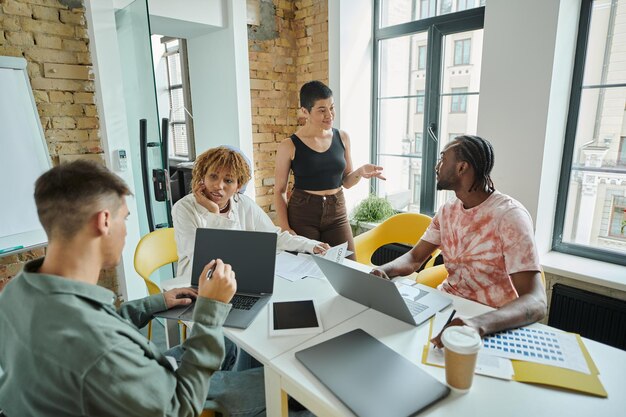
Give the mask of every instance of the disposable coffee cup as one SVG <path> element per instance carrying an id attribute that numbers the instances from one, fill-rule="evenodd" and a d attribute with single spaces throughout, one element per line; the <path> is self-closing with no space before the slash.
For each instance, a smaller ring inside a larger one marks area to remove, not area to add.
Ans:
<path id="1" fill-rule="evenodd" d="M 444 346 L 445 367 L 446 379 L 447 385 L 455 391 L 463 393 L 468 392 L 472 384 L 477 355 L 482 345 L 481 338 L 477 331 L 470 327 L 466 326 L 452 326 L 445 329 L 441 339 Z"/>

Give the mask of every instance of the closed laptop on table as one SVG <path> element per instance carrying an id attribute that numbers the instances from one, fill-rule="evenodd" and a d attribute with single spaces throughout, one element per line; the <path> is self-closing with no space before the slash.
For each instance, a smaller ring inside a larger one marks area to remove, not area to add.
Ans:
<path id="1" fill-rule="evenodd" d="M 263 232 L 198 228 L 196 233 L 191 280 L 191 286 L 197 288 L 199 281 L 199 277 L 205 266 L 210 260 L 220 258 L 223 262 L 231 265 L 237 281 L 237 291 L 231 302 L 233 306 L 224 324 L 225 327 L 247 328 L 269 300 L 273 292 L 276 254 L 277 233 Z M 175 308 L 156 314 L 156 316 L 187 321 L 192 320 L 195 303 L 189 306 Z"/>
<path id="2" fill-rule="evenodd" d="M 405 322 L 416 326 L 424 322 L 452 303 L 452 299 L 433 289 L 420 284 L 413 286 L 400 285 L 400 288 L 392 281 L 319 257 L 313 255 L 313 258 L 337 293 L 345 297 Z"/>
<path id="3" fill-rule="evenodd" d="M 415 415 L 433 403 L 447 396 L 450 389 L 414 364 L 361 329 L 357 329 L 295 353 L 295 357 L 314 375 L 342 402 L 355 414 L 360 417 L 405 417 Z"/>

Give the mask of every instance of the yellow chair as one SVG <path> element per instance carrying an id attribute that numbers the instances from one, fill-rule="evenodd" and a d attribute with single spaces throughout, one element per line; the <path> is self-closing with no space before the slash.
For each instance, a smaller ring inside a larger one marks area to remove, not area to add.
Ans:
<path id="1" fill-rule="evenodd" d="M 144 280 L 150 295 L 161 293 L 161 288 L 154 282 L 150 278 L 151 274 L 162 266 L 178 261 L 178 257 L 173 228 L 162 228 L 154 231 L 144 236 L 139 242 L 136 248 L 134 256 L 134 266 L 136 271 Z M 152 321 L 148 325 L 148 339 L 151 339 L 152 333 Z M 186 330 L 183 325 L 183 332 Z"/>
<path id="2" fill-rule="evenodd" d="M 430 224 L 432 220 L 429 216 L 418 213 L 402 213 L 392 216 L 372 229 L 355 237 L 354 240 L 356 261 L 366 265 L 372 265 L 371 258 L 375 251 L 379 248 L 387 244 L 398 243 L 414 246 L 422 236 Z M 435 250 L 426 264 L 425 268 L 432 266 L 439 250 Z"/>
<path id="3" fill-rule="evenodd" d="M 444 264 L 442 264 L 427 268 L 424 269 L 418 273 L 415 279 L 416 282 L 430 287 L 435 288 L 440 284 L 447 278 L 448 274 Z"/>

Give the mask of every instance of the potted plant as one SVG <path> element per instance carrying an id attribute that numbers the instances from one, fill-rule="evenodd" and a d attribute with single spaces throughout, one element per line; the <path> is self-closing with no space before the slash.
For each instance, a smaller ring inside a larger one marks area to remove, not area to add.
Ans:
<path id="1" fill-rule="evenodd" d="M 391 204 L 387 199 L 373 195 L 369 195 L 366 199 L 362 200 L 354 209 L 352 215 L 352 224 L 354 228 L 353 233 L 355 236 L 372 227 L 375 227 L 370 223 L 379 223 L 390 217 L 396 213 Z"/>

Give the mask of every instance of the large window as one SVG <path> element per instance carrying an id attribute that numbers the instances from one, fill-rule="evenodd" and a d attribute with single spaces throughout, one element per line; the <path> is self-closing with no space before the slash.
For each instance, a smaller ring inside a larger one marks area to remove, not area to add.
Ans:
<path id="1" fill-rule="evenodd" d="M 402 202 L 402 206 L 393 207 L 398 210 L 422 212 L 431 215 L 447 200 L 449 194 L 435 191 L 435 166 L 440 151 L 449 141 L 449 135 L 457 132 L 471 134 L 476 133 L 483 32 L 484 8 L 475 8 L 456 13 L 458 1 L 378 0 L 375 4 L 375 98 L 372 160 L 384 167 L 387 181 L 375 181 L 376 193 L 394 202 Z M 457 59 L 457 45 L 461 45 L 460 55 L 465 65 L 459 66 Z M 409 15 L 413 20 L 401 25 Z"/>
<path id="2" fill-rule="evenodd" d="M 626 265 L 626 178 L 624 139 L 626 135 L 626 73 L 623 69 L 626 44 L 620 40 L 626 37 L 626 0 L 583 0 L 582 5 L 569 113 L 567 125 L 553 245 L 555 250 L 582 256 Z"/>
<path id="3" fill-rule="evenodd" d="M 166 83 L 165 89 L 167 90 L 169 106 L 169 120 L 170 124 L 169 139 L 169 153 L 170 158 L 186 160 L 196 159 L 193 153 L 193 124 L 191 101 L 189 89 L 188 70 L 186 55 L 186 43 L 184 39 L 169 38 L 165 37 L 161 39 L 164 48 L 163 57 L 165 61 Z"/>

